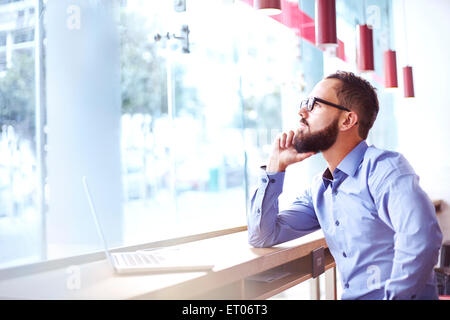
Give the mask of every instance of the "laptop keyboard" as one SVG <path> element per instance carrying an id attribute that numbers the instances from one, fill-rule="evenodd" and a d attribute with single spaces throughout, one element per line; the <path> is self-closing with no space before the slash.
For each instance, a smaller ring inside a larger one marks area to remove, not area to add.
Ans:
<path id="1" fill-rule="evenodd" d="M 147 254 L 143 255 L 143 254 L 132 253 L 129 253 L 125 254 L 121 254 L 122 260 L 127 266 L 134 266 L 150 264 L 150 265 L 157 264 L 159 263 L 161 259 L 154 256 L 155 255 Z"/>

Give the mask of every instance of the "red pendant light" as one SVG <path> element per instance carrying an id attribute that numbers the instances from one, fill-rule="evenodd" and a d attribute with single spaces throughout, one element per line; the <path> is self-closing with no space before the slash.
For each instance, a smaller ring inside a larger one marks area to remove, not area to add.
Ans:
<path id="1" fill-rule="evenodd" d="M 404 93 L 404 97 L 407 98 L 413 98 L 415 97 L 414 88 L 413 75 L 412 71 L 412 67 L 408 65 L 408 50 L 407 31 L 406 14 L 405 5 L 405 1 L 403 1 L 403 17 L 404 21 L 405 43 L 405 50 L 406 64 L 407 64 L 403 69 L 403 75 Z"/>
<path id="2" fill-rule="evenodd" d="M 336 29 L 336 15 L 335 0 L 316 0 L 315 5 L 315 15 L 316 21 L 315 25 L 316 39 L 316 44 L 319 48 L 336 47 L 338 46 L 337 36 Z"/>
<path id="3" fill-rule="evenodd" d="M 391 22 L 390 24 L 391 18 L 390 13 L 389 6 L 387 6 L 386 12 L 388 23 L 388 34 L 387 43 L 388 47 L 386 51 L 384 51 L 384 73 L 385 89 L 394 89 L 398 88 L 397 67 L 397 58 L 396 51 L 391 50 L 391 39 L 390 35 L 391 31 Z"/>
<path id="4" fill-rule="evenodd" d="M 388 50 L 384 52 L 384 66 L 385 84 L 385 88 L 398 88 L 397 69 L 396 56 L 396 52 L 392 50 Z"/>
<path id="5" fill-rule="evenodd" d="M 362 5 L 363 13 L 363 20 L 364 24 L 358 25 L 358 48 L 357 61 L 359 72 L 374 71 L 374 60 L 373 37 L 373 31 L 371 27 L 366 23 L 366 1 L 364 0 Z"/>
<path id="6" fill-rule="evenodd" d="M 408 98 L 412 98 L 415 97 L 414 90 L 413 75 L 411 66 L 405 66 L 403 69 L 404 89 L 404 97 Z"/>
<path id="7" fill-rule="evenodd" d="M 365 25 L 358 25 L 359 44 L 358 61 L 358 69 L 361 71 L 374 71 L 374 62 L 373 39 L 373 31 L 368 25 L 364 24 Z"/>
<path id="8" fill-rule="evenodd" d="M 275 15 L 280 14 L 282 10 L 281 5 L 281 0 L 255 0 L 254 4 L 254 8 L 263 13 L 267 15 Z"/>

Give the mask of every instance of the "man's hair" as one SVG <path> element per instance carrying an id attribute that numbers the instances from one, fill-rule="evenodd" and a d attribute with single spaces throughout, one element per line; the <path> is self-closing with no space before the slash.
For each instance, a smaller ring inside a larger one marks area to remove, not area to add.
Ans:
<path id="1" fill-rule="evenodd" d="M 336 94 L 340 104 L 357 113 L 359 125 L 359 130 L 358 132 L 360 137 L 365 140 L 376 119 L 379 109 L 379 105 L 376 90 L 368 81 L 358 76 L 351 72 L 337 71 L 337 72 L 326 77 L 326 79 L 339 79 L 341 84 L 336 87 Z"/>

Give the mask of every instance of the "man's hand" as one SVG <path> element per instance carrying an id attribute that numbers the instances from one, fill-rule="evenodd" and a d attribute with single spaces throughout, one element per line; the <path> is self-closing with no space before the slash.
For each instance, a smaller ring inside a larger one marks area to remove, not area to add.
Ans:
<path id="1" fill-rule="evenodd" d="M 278 135 L 273 144 L 272 154 L 270 158 L 268 166 L 266 168 L 266 172 L 281 172 L 286 170 L 286 167 L 294 163 L 300 162 L 309 157 L 315 154 L 315 152 L 303 153 L 298 153 L 294 147 L 294 143 L 295 133 L 291 129 L 288 133 L 283 133 Z"/>

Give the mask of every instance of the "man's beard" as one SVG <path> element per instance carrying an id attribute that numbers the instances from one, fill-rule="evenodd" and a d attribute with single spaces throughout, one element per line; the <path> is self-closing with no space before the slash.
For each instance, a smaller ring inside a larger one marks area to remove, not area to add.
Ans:
<path id="1" fill-rule="evenodd" d="M 339 119 L 338 116 L 330 125 L 318 132 L 314 133 L 305 134 L 300 132 L 296 136 L 294 140 L 294 147 L 298 153 L 315 152 L 326 151 L 336 142 L 339 131 L 338 123 Z"/>

